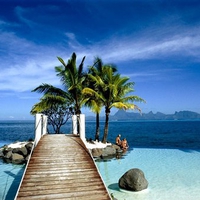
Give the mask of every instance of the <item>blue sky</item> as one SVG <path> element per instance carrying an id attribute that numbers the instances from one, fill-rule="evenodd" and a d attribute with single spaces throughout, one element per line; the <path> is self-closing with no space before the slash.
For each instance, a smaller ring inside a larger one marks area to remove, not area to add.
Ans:
<path id="1" fill-rule="evenodd" d="M 58 0 L 0 0 L 0 82 L 0 119 L 32 119 L 30 112 L 33 105 L 38 102 L 41 95 L 30 91 L 42 83 L 47 83 L 60 87 L 60 83 L 53 67 L 60 65 L 57 55 L 66 60 L 76 51 L 78 63 L 86 55 L 85 69 L 92 64 L 95 57 L 100 57 L 104 63 L 114 63 L 122 75 L 130 77 L 130 81 L 135 81 L 134 94 L 146 99 L 146 104 L 137 104 L 145 114 L 150 111 L 156 112 L 160 111 L 167 114 L 177 111 L 188 110 L 200 113 L 200 12 L 200 2 L 192 0 L 157 0 L 153 1 L 137 0 Z M 91 115 L 88 110 L 83 109 L 82 112 Z M 116 109 L 112 109 L 111 114 L 115 113 Z"/>

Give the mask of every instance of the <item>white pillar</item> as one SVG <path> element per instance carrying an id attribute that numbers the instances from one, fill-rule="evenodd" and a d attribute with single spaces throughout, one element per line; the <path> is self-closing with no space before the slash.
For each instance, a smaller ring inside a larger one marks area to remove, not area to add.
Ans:
<path id="1" fill-rule="evenodd" d="M 86 139 L 85 138 L 85 115 L 84 114 L 80 114 L 80 138 L 81 138 L 84 143 Z"/>
<path id="2" fill-rule="evenodd" d="M 76 115 L 72 115 L 72 133 L 77 135 L 77 116 Z"/>
<path id="3" fill-rule="evenodd" d="M 37 146 L 37 144 L 39 141 L 41 137 L 42 133 L 42 123 L 41 122 L 42 118 L 42 114 L 36 114 L 35 117 L 35 146 Z"/>
<path id="4" fill-rule="evenodd" d="M 47 134 L 47 129 L 48 117 L 46 115 L 40 114 L 39 113 L 35 115 L 35 146 L 37 145 L 43 135 Z"/>
<path id="5" fill-rule="evenodd" d="M 46 134 L 47 134 L 47 129 L 48 117 L 45 115 L 43 115 L 43 122 L 42 123 L 43 127 L 42 136 Z"/>

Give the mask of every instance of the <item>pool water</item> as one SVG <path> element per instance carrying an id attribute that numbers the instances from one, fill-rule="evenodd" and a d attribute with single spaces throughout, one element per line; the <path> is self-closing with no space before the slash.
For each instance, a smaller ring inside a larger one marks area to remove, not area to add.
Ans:
<path id="1" fill-rule="evenodd" d="M 1 170 L 0 177 L 0 194 L 1 200 L 13 200 L 17 191 L 22 176 L 24 171 L 24 165 L 20 165 L 6 164 L 1 160 L 0 161 L 0 172 Z"/>
<path id="2" fill-rule="evenodd" d="M 98 168 L 106 185 L 108 188 L 109 192 L 113 194 L 116 199 L 121 200 L 170 200 L 195 200 L 200 199 L 200 151 L 196 150 L 166 149 L 157 149 L 138 148 L 126 153 L 123 158 L 119 159 L 106 160 L 98 162 L 96 162 Z M 119 189 L 118 185 L 118 181 L 123 174 L 127 171 L 133 168 L 137 168 L 141 169 L 144 173 L 147 180 L 149 184 L 147 189 L 140 192 L 131 192 Z"/>

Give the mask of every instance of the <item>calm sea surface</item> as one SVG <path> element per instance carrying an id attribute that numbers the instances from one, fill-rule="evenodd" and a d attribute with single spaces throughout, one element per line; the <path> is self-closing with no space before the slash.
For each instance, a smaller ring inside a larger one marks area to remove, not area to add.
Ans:
<path id="1" fill-rule="evenodd" d="M 145 151 L 145 156 L 142 164 L 138 163 L 137 167 L 141 166 L 142 167 L 147 160 L 153 155 L 155 155 L 155 159 L 159 160 L 158 156 L 167 156 L 170 151 L 171 158 L 170 162 L 175 166 L 179 166 L 173 161 L 179 159 L 180 156 L 184 158 L 192 159 L 193 164 L 199 165 L 200 163 L 196 163 L 196 160 L 200 160 L 200 121 L 136 121 L 122 122 L 117 121 L 115 122 L 110 122 L 109 125 L 108 141 L 114 143 L 117 134 L 121 134 L 123 138 L 127 138 L 131 150 L 123 157 L 122 162 L 128 166 L 126 162 L 134 161 L 135 164 L 140 159 L 135 160 L 130 158 L 137 158 L 138 155 L 142 156 Z M 23 141 L 31 139 L 34 139 L 34 121 L 0 121 L 0 146 L 17 141 Z M 8 164 L 5 163 L 0 160 L 0 177 L 1 181 L 0 186 L 0 200 L 12 200 L 14 197 L 24 169 L 24 166 Z M 105 167 L 110 169 L 116 167 L 116 163 L 120 161 L 114 159 L 109 162 L 97 162 L 98 167 L 110 192 L 114 193 L 118 199 L 132 199 L 129 194 L 124 194 L 114 187 L 118 186 L 115 179 L 109 178 L 112 172 L 104 173 L 106 172 Z M 94 138 L 95 130 L 95 122 L 86 122 L 86 137 L 89 139 Z M 71 133 L 71 123 L 69 122 L 62 130 L 63 133 Z M 149 198 L 144 198 L 144 194 L 136 194 L 140 196 L 134 196 L 134 198 L 143 200 Z M 100 138 L 102 138 L 103 132 L 104 122 L 100 122 L 101 131 Z M 194 173 L 197 173 L 195 166 L 191 166 L 188 170 L 194 168 Z M 180 190 L 179 185 L 177 185 L 177 190 Z M 160 199 L 155 196 L 151 196 L 153 198 Z M 119 168 L 123 169 L 123 167 Z M 150 175 L 149 179 L 151 179 Z M 194 193 L 196 195 L 195 190 Z M 196 192 L 200 193 L 200 191 Z"/>

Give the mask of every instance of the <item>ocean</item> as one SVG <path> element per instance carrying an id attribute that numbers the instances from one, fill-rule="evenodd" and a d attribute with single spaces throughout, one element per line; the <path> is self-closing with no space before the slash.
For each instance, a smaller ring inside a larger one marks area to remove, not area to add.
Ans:
<path id="1" fill-rule="evenodd" d="M 109 126 L 108 141 L 114 143 L 116 135 L 121 134 L 122 138 L 126 138 L 130 148 L 121 159 L 114 158 L 110 160 L 104 159 L 96 161 L 97 166 L 109 191 L 119 200 L 129 200 L 133 199 L 142 200 L 150 200 L 154 199 L 159 200 L 187 200 L 200 199 L 200 121 L 110 121 Z M 24 141 L 34 138 L 34 121 L 0 121 L 0 146 L 18 141 Z M 7 164 L 0 160 L 0 200 L 13 200 L 24 170 L 24 165 L 17 165 Z M 127 192 L 119 189 L 118 184 L 118 180 L 125 172 L 132 168 L 140 168 L 144 173 L 149 183 L 148 189 L 141 192 Z M 86 139 L 93 139 L 95 134 L 95 122 L 91 121 L 86 121 Z M 63 127 L 62 132 L 67 134 L 72 132 L 70 121 Z M 104 122 L 100 122 L 100 138 L 102 138 Z"/>

